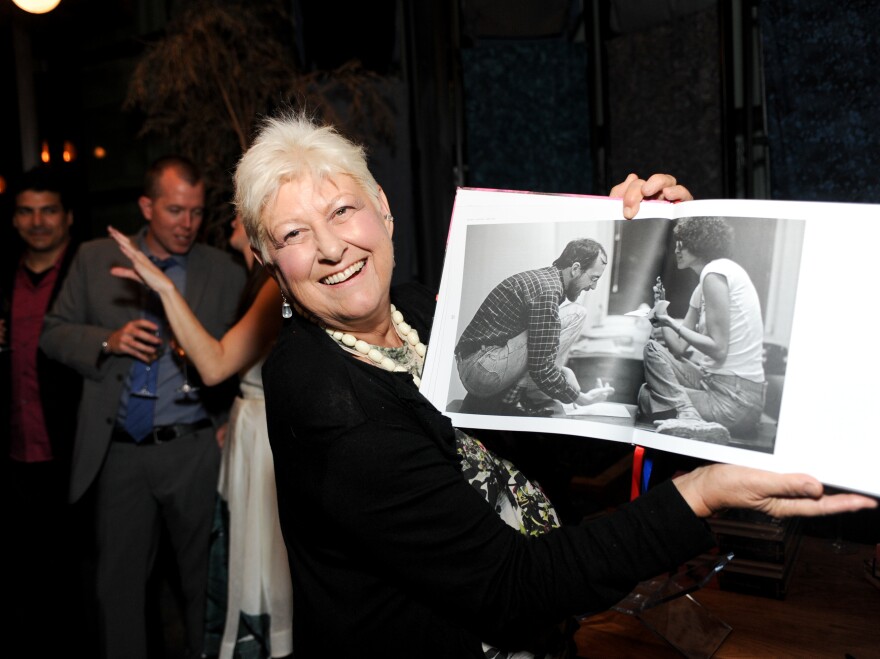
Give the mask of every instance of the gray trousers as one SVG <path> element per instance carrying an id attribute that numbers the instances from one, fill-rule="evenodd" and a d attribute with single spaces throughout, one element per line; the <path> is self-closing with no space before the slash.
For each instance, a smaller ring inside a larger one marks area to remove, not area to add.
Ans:
<path id="1" fill-rule="evenodd" d="M 156 557 L 163 525 L 167 529 L 176 559 L 184 600 L 187 656 L 198 657 L 202 652 L 208 569 L 208 555 L 220 461 L 220 450 L 214 437 L 215 430 L 209 427 L 167 443 L 143 446 L 112 442 L 97 482 L 96 519 L 98 560 L 97 565 L 97 593 L 102 641 L 105 659 L 147 659 L 146 585 Z"/>
<path id="2" fill-rule="evenodd" d="M 720 423 L 733 433 L 751 431 L 760 418 L 764 403 L 764 383 L 758 383 L 735 375 L 708 373 L 692 362 L 677 358 L 661 343 L 652 339 L 646 345 L 644 351 L 644 362 L 646 383 L 639 395 L 639 407 L 641 412 L 649 414 L 675 410 L 678 418 L 691 418 Z"/>
<path id="3" fill-rule="evenodd" d="M 538 394 L 539 389 L 528 374 L 528 330 L 508 340 L 503 346 L 488 345 L 463 358 L 457 358 L 457 365 L 459 376 L 466 390 L 473 395 L 482 398 L 495 396 L 517 385 L 525 388 L 528 395 Z M 571 347 L 580 336 L 587 314 L 586 309 L 582 306 L 574 303 L 560 307 L 560 337 L 556 363 L 560 367 L 566 364 Z"/>

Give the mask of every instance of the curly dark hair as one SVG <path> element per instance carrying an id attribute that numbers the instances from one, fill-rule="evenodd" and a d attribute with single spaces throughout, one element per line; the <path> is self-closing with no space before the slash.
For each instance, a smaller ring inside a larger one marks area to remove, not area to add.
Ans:
<path id="1" fill-rule="evenodd" d="M 679 219 L 674 226 L 673 233 L 675 240 L 680 242 L 682 246 L 698 258 L 709 261 L 721 258 L 729 258 L 733 237 L 733 230 L 722 217 L 688 217 Z"/>

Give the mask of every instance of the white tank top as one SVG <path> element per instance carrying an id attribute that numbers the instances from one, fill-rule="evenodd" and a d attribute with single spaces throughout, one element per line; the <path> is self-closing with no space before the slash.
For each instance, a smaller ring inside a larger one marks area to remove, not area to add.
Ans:
<path id="1" fill-rule="evenodd" d="M 694 289 L 689 305 L 699 310 L 698 332 L 706 334 L 705 306 L 702 293 L 702 286 L 706 276 L 713 273 L 721 275 L 726 279 L 729 291 L 729 310 L 730 314 L 729 345 L 725 361 L 720 363 L 707 356 L 703 356 L 702 365 L 709 372 L 723 374 L 732 374 L 756 382 L 764 382 L 763 359 L 763 323 L 758 295 L 748 275 L 741 266 L 729 259 L 724 258 L 712 261 L 705 266 L 701 272 L 699 285 Z"/>

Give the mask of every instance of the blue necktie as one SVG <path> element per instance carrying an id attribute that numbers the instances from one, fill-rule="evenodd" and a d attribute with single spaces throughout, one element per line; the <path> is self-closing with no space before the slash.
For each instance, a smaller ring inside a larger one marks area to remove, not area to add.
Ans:
<path id="1" fill-rule="evenodd" d="M 149 435 L 153 428 L 153 420 L 158 381 L 158 370 L 159 362 L 157 358 L 150 365 L 136 359 L 131 370 L 131 386 L 126 413 L 124 428 L 136 442 L 140 442 Z M 144 318 L 149 320 L 161 327 L 165 320 L 165 314 L 158 296 L 154 291 L 148 290 L 144 306 Z M 164 271 L 174 263 L 172 259 L 159 260 L 154 257 L 149 257 L 157 266 Z M 150 392 L 153 396 L 135 395 L 140 391 Z"/>

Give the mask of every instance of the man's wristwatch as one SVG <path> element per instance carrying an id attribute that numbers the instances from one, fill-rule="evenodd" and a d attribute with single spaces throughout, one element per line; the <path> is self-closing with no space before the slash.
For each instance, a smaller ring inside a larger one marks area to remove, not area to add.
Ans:
<path id="1" fill-rule="evenodd" d="M 101 351 L 102 355 L 110 355 L 111 351 L 108 339 L 109 339 L 109 336 L 107 340 L 106 338 L 101 344 Z"/>

